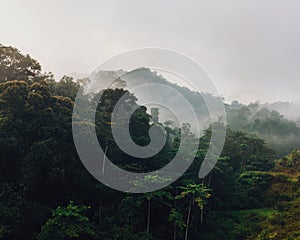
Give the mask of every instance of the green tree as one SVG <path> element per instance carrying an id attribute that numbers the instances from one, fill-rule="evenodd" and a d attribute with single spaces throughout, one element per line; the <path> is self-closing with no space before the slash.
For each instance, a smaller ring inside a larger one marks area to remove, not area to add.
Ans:
<path id="1" fill-rule="evenodd" d="M 54 95 L 68 97 L 74 101 L 77 94 L 79 90 L 80 86 L 81 85 L 77 82 L 75 82 L 73 78 L 65 75 L 59 80 L 61 81 L 56 82 L 56 81 L 51 79 L 47 81 L 49 82 L 49 88 L 53 96 Z"/>
<path id="2" fill-rule="evenodd" d="M 147 201 L 147 202 L 146 231 L 148 233 L 150 233 L 151 213 L 151 202 L 155 200 L 157 201 L 157 200 L 166 205 L 166 206 L 170 206 L 169 202 L 173 198 L 168 190 L 169 189 L 168 187 L 164 188 L 164 189 L 151 192 L 148 192 L 142 195 L 141 198 Z M 153 185 L 158 184 L 158 185 L 169 180 L 166 177 L 166 179 L 159 176 L 153 176 L 149 175 L 142 179 L 134 181 L 134 185 L 137 186 L 147 186 L 149 183 Z"/>
<path id="3" fill-rule="evenodd" d="M 39 77 L 41 77 L 41 67 L 39 63 L 35 60 L 31 58 L 28 54 L 26 55 L 21 54 L 18 49 L 10 46 L 8 47 L 0 44 L 0 82 L 8 81 L 13 80 L 17 80 L 30 81 Z"/>
<path id="4" fill-rule="evenodd" d="M 172 208 L 168 217 L 168 221 L 174 223 L 173 240 L 176 240 L 178 233 L 178 229 L 181 230 L 184 228 L 185 224 L 182 213 L 179 211 L 175 209 L 177 208 Z M 182 236 L 179 230 L 179 234 L 181 238 Z"/>
<path id="5" fill-rule="evenodd" d="M 97 233 L 95 228 L 86 215 L 86 211 L 87 211 L 89 207 L 80 205 L 76 205 L 72 202 L 70 202 L 67 207 L 63 207 L 59 206 L 52 214 L 52 217 L 42 226 L 41 231 L 38 236 L 38 240 L 60 240 L 83 239 L 96 239 Z"/>
<path id="6" fill-rule="evenodd" d="M 204 206 L 207 202 L 207 201 L 211 196 L 211 190 L 204 185 L 205 184 L 200 184 L 190 183 L 185 186 L 181 187 L 182 191 L 180 195 L 176 196 L 176 199 L 182 199 L 187 198 L 189 199 L 189 203 L 187 216 L 186 221 L 185 240 L 189 239 L 188 238 L 188 233 L 190 225 L 190 220 L 192 212 L 193 205 L 196 204 L 200 210 L 201 225 L 203 222 L 203 214 Z"/>

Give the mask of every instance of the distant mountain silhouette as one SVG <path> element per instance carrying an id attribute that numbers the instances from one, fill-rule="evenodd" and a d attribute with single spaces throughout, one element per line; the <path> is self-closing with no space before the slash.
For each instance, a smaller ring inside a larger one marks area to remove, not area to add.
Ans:
<path id="1" fill-rule="evenodd" d="M 160 105 L 152 104 L 148 107 L 149 114 L 151 107 L 159 107 L 159 122 L 172 121 L 173 123 L 173 127 L 180 127 L 178 122 L 176 116 L 180 118 L 185 122 L 191 123 L 191 115 L 188 109 L 187 102 L 189 103 L 195 114 L 199 122 L 201 131 L 209 126 L 211 122 L 210 113 L 205 102 L 206 99 L 212 106 L 220 106 L 220 101 L 224 101 L 220 97 L 207 93 L 199 93 L 188 88 L 169 81 L 160 74 L 147 68 L 141 68 L 128 72 L 122 70 L 116 71 L 102 71 L 92 74 L 91 76 L 93 83 L 90 88 L 94 90 L 107 88 L 109 82 L 113 81 L 112 88 L 121 87 L 127 89 L 136 96 L 140 104 L 154 99 Z M 218 121 L 219 116 L 218 114 L 213 121 Z M 211 109 L 211 111 L 218 111 L 218 109 Z M 181 100 L 185 98 L 185 102 Z M 168 105 L 171 109 L 167 109 Z"/>

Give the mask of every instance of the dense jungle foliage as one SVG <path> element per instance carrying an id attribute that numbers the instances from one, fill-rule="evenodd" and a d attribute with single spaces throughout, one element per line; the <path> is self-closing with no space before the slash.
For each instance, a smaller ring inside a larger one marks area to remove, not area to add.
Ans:
<path id="1" fill-rule="evenodd" d="M 225 145 L 221 156 L 213 171 L 204 179 L 199 179 L 197 174 L 209 145 L 211 131 L 209 127 L 201 138 L 195 161 L 184 175 L 173 184 L 161 190 L 144 194 L 132 194 L 119 192 L 106 187 L 93 178 L 84 167 L 77 155 L 72 136 L 72 115 L 74 100 L 81 83 L 65 75 L 60 81 L 55 81 L 50 73 L 43 73 L 40 64 L 29 56 L 21 54 L 17 49 L 0 45 L 0 239 L 10 240 L 15 239 L 61 240 L 82 239 L 123 240 L 171 240 L 226 239 L 231 240 L 252 239 L 263 240 L 300 239 L 300 151 L 295 150 L 299 145 L 299 129 L 296 123 L 283 117 L 277 112 L 262 108 L 257 104 L 242 106 L 236 102 L 228 106 L 229 122 Z M 138 172 L 146 172 L 163 167 L 178 150 L 181 132 L 189 137 L 191 141 L 196 141 L 188 123 L 179 128 L 172 127 L 169 123 L 162 123 L 168 134 L 167 143 L 158 155 L 146 161 L 138 160 L 123 153 L 113 140 L 110 130 L 111 113 L 118 99 L 128 92 L 122 88 L 113 88 L 105 91 L 96 113 L 96 130 L 100 144 L 114 163 L 123 168 Z M 148 130 L 154 121 L 144 107 L 140 106 L 131 119 L 131 136 L 138 144 L 145 145 L 149 142 Z M 133 95 L 128 93 L 128 106 L 137 106 L 137 98 Z M 295 148 L 290 154 L 285 154 L 289 148 Z M 157 176 L 153 181 L 165 181 Z M 289 141 L 283 139 L 288 136 Z"/>

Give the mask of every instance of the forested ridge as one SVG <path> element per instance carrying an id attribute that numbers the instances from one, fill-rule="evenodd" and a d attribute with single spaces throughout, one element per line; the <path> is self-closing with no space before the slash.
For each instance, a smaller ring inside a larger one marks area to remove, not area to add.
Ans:
<path id="1" fill-rule="evenodd" d="M 281 157 L 287 154 L 293 150 L 299 147 L 300 143 L 299 120 L 299 108 L 295 103 L 281 102 L 277 102 L 270 104 L 257 101 L 249 104 L 243 104 L 237 101 L 233 101 L 230 103 L 225 103 L 225 109 L 227 117 L 227 122 L 228 126 L 231 130 L 243 132 L 256 135 L 260 138 L 266 140 L 268 146 L 275 150 L 276 157 Z M 118 71 L 101 71 L 96 74 L 97 82 L 99 86 L 104 86 L 103 82 L 108 79 L 117 79 L 115 85 L 130 89 L 139 84 L 144 84 L 155 83 L 170 87 L 174 89 L 186 98 L 193 107 L 198 116 L 202 118 L 209 118 L 209 112 L 205 102 L 209 102 L 210 106 L 217 105 L 219 99 L 215 96 L 206 92 L 196 92 L 191 89 L 169 81 L 161 74 L 146 68 L 140 68 L 133 71 L 128 72 L 120 70 Z M 161 90 L 157 97 L 160 102 L 173 101 L 168 92 Z M 175 121 L 170 115 L 165 115 L 163 111 L 160 111 L 160 118 L 162 122 L 167 121 Z M 137 91 L 135 96 L 140 99 L 152 93 L 148 91 Z M 174 110 L 179 114 L 185 115 L 184 108 L 186 106 L 176 105 Z M 287 116 L 274 109 L 281 109 Z M 188 115 L 185 121 L 189 121 Z M 292 119 L 287 118 L 290 116 Z"/>
<path id="2" fill-rule="evenodd" d="M 77 155 L 72 136 L 72 114 L 75 97 L 83 81 L 74 81 L 71 77 L 65 76 L 59 81 L 55 81 L 51 73 L 44 73 L 39 63 L 28 55 L 21 54 L 16 48 L 0 45 L 0 239 L 24 239 L 53 240 L 86 239 L 121 240 L 163 240 L 230 239 L 234 240 L 249 239 L 300 239 L 300 151 L 296 150 L 299 146 L 299 129 L 297 123 L 287 119 L 276 111 L 272 111 L 255 104 L 245 106 L 235 102 L 227 106 L 229 120 L 225 145 L 221 156 L 212 172 L 204 179 L 198 179 L 198 172 L 210 143 L 211 127 L 207 128 L 201 138 L 195 160 L 186 173 L 173 184 L 161 190 L 144 194 L 132 194 L 119 192 L 103 185 L 93 178 L 84 167 Z M 137 106 L 137 98 L 125 89 L 116 87 L 104 91 L 96 113 L 96 130 L 99 143 L 113 162 L 122 168 L 137 172 L 147 172 L 163 167 L 178 150 L 180 141 L 180 134 L 184 134 L 191 141 L 197 141 L 188 123 L 180 127 L 173 127 L 170 122 L 161 123 L 165 128 L 168 135 L 166 145 L 157 156 L 142 161 L 124 154 L 114 141 L 110 129 L 112 111 L 117 101 L 126 94 L 128 109 Z M 149 141 L 148 130 L 154 122 L 144 106 L 140 106 L 131 118 L 130 132 L 135 142 L 145 146 Z M 150 180 L 154 182 L 164 181 L 160 176 Z"/>

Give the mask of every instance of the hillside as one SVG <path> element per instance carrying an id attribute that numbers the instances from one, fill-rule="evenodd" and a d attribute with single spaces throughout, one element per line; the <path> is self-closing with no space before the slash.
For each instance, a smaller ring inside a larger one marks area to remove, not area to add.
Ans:
<path id="1" fill-rule="evenodd" d="M 239 177 L 239 180 L 243 179 L 242 187 L 244 188 L 243 192 L 240 196 L 236 195 L 241 201 L 245 202 L 248 209 L 236 209 L 236 207 L 228 211 L 216 211 L 212 213 L 212 217 L 207 225 L 211 225 L 211 229 L 212 233 L 206 233 L 203 239 L 233 239 L 264 240 L 270 239 L 279 240 L 296 240 L 300 239 L 300 150 L 291 153 L 281 159 L 277 160 L 274 168 L 267 172 L 253 172 L 250 174 L 245 173 Z M 260 189 L 261 187 L 265 188 L 261 193 Z M 250 176 L 252 175 L 256 176 L 256 179 Z M 260 183 L 256 187 L 255 183 Z M 265 178 L 266 182 L 263 181 Z"/>
<path id="2" fill-rule="evenodd" d="M 65 76 L 59 81 L 55 81 L 50 74 L 42 73 L 40 64 L 28 55 L 24 56 L 16 48 L 0 46 L 0 92 L 0 240 L 26 240 L 30 239 L 45 240 L 137 240 L 191 240 L 206 239 L 216 240 L 299 239 L 300 194 L 299 171 L 300 151 L 293 151 L 285 157 L 277 159 L 273 148 L 257 135 L 282 138 L 298 132 L 297 126 L 276 112 L 261 108 L 257 104 L 246 106 L 236 103 L 231 104 L 228 109 L 233 125 L 228 127 L 223 151 L 212 171 L 204 179 L 199 179 L 198 172 L 209 147 L 215 147 L 211 139 L 213 128 L 206 128 L 201 139 L 196 138 L 189 124 L 184 124 L 178 128 L 156 119 L 159 124 L 165 128 L 166 142 L 159 153 L 147 158 L 137 158 L 122 151 L 113 137 L 111 131 L 113 111 L 119 99 L 126 96 L 124 108 L 130 112 L 135 109 L 131 117 L 129 126 L 130 136 L 138 145 L 145 146 L 150 142 L 149 129 L 154 124 L 145 106 L 140 106 L 136 97 L 131 92 L 119 87 L 105 90 L 95 111 L 87 103 L 97 95 L 84 97 L 82 106 L 86 115 L 95 112 L 95 124 L 91 126 L 91 122 L 84 119 L 72 118 L 75 97 L 80 87 L 80 82 L 74 82 L 72 78 Z M 147 174 L 130 182 L 132 189 L 142 186 L 147 182 L 155 185 L 168 181 L 168 176 L 156 175 L 155 171 L 167 165 L 178 152 L 181 157 L 179 163 L 184 163 L 188 157 L 193 156 L 193 163 L 186 172 L 172 184 L 156 191 L 139 194 L 117 191 L 96 180 L 84 166 L 78 154 L 73 140 L 77 137 L 84 137 L 92 127 L 95 131 L 98 141 L 88 138 L 83 138 L 86 149 L 99 144 L 107 155 L 98 158 L 93 171 L 102 174 L 107 174 L 107 157 L 120 168 L 128 171 Z M 174 86 L 191 100 L 196 108 L 201 109 L 198 95 L 185 88 Z M 74 137 L 72 129 L 74 125 L 83 127 Z M 146 69 L 145 83 L 154 75 Z M 114 72 L 101 72 L 102 76 L 109 76 Z M 181 138 L 189 141 L 181 148 Z M 283 142 L 285 150 L 293 146 Z M 118 79 L 117 84 L 124 84 L 124 80 Z M 191 145 L 197 145 L 198 148 L 191 150 Z"/>
<path id="3" fill-rule="evenodd" d="M 246 105 L 234 100 L 231 104 L 225 104 L 226 118 L 227 124 L 230 129 L 237 131 L 242 131 L 247 133 L 254 134 L 267 141 L 268 145 L 275 150 L 278 157 L 281 157 L 287 154 L 292 150 L 300 147 L 300 132 L 299 125 L 296 121 L 292 120 L 292 113 L 297 114 L 297 105 L 290 103 L 279 102 L 270 104 L 257 102 Z M 184 96 L 194 109 L 203 131 L 211 123 L 208 109 L 204 99 L 212 105 L 218 106 L 217 102 L 221 100 L 222 102 L 225 100 L 205 92 L 198 93 L 188 88 L 169 81 L 160 74 L 147 68 L 141 68 L 130 72 L 126 72 L 122 70 L 116 71 L 101 71 L 93 74 L 92 78 L 95 83 L 91 87 L 98 90 L 103 88 L 114 79 L 116 79 L 111 87 L 123 87 L 131 91 L 137 98 L 137 104 L 142 99 L 147 99 L 154 94 L 157 101 L 167 105 L 176 102 L 178 96 L 172 95 L 167 91 L 163 91 L 160 87 L 155 88 L 150 91 L 138 91 L 135 87 L 151 83 L 159 84 L 173 89 L 181 95 Z M 161 108 L 159 117 L 161 122 L 172 121 L 174 127 L 180 127 L 174 114 L 169 111 L 162 106 L 153 106 Z M 185 122 L 191 122 L 190 116 L 186 112 L 186 106 L 176 103 L 172 110 L 183 118 Z M 211 110 L 218 112 L 218 109 Z M 213 120 L 218 121 L 218 118 Z"/>

